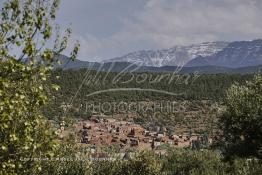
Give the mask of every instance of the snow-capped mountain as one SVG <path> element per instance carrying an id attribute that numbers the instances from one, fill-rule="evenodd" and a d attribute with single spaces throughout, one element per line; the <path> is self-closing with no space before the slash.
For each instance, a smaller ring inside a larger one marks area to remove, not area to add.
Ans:
<path id="1" fill-rule="evenodd" d="M 189 61 L 200 56 L 205 57 L 210 56 L 224 49 L 229 43 L 225 42 L 205 42 L 205 43 L 189 45 L 190 46 L 176 46 L 169 49 L 157 50 L 144 50 L 131 53 L 128 54 L 121 57 L 118 57 L 111 59 L 103 61 L 104 62 L 125 62 L 134 63 L 141 66 L 152 66 L 156 67 L 167 66 L 180 66 L 184 65 Z"/>
<path id="2" fill-rule="evenodd" d="M 187 67 L 204 66 L 219 66 L 235 68 L 250 66 L 253 66 L 262 65 L 262 39 L 257 39 L 259 40 L 247 41 L 239 41 L 233 42 L 229 44 L 222 50 L 216 53 L 209 56 L 203 57 L 198 57 L 194 59 L 189 61 L 186 65 Z"/>
<path id="3" fill-rule="evenodd" d="M 62 55 L 56 58 L 63 64 L 55 66 L 56 68 L 69 69 L 89 69 L 107 72 L 107 71 L 118 72 L 126 71 L 127 72 L 131 71 L 140 72 L 176 72 L 180 69 L 179 73 L 191 73 L 195 72 L 204 73 L 250 73 L 261 72 L 262 68 L 262 39 L 258 39 L 251 41 L 239 41 L 227 43 L 225 42 L 214 42 L 198 44 L 187 46 L 177 46 L 169 49 L 153 51 L 154 50 L 146 51 L 140 51 L 128 54 L 124 56 L 108 60 L 102 63 L 82 61 L 81 60 L 71 61 L 67 57 Z"/>
<path id="4" fill-rule="evenodd" d="M 110 63 L 112 62 L 104 63 L 91 62 L 78 60 L 77 59 L 73 61 L 68 57 L 63 55 L 60 55 L 55 58 L 61 62 L 61 64 L 55 65 L 55 69 L 70 70 L 74 70 L 85 69 L 106 72 L 151 72 L 160 73 L 158 72 L 165 73 L 175 73 L 173 72 L 184 74 L 190 74 L 198 72 L 200 74 L 215 74 L 219 73 L 238 74 L 245 74 L 261 72 L 262 68 L 262 65 L 258 66 L 253 66 L 237 68 L 233 68 L 217 66 L 207 65 L 209 66 L 203 66 L 185 67 L 179 68 L 175 66 L 152 67 L 148 66 L 138 66 L 134 64 L 126 62 L 120 62 Z"/>

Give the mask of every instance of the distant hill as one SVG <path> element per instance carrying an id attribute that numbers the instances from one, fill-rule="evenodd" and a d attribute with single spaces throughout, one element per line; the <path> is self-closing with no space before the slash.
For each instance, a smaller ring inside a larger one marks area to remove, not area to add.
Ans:
<path id="1" fill-rule="evenodd" d="M 197 72 L 201 74 L 207 74 L 228 73 L 243 73 L 241 74 L 249 73 L 253 73 L 257 72 L 261 70 L 262 66 L 252 66 L 237 68 L 231 68 L 220 66 L 207 65 L 203 66 L 202 65 L 193 67 L 188 67 L 166 66 L 159 67 L 147 66 L 137 66 L 137 65 L 133 63 L 123 62 L 111 62 L 105 63 L 91 62 L 78 60 L 72 61 L 67 57 L 62 55 L 60 55 L 57 59 L 59 60 L 61 64 L 59 65 L 55 65 L 56 70 L 57 69 L 62 69 L 66 70 L 70 69 L 75 70 L 84 69 L 84 68 L 93 70 L 109 72 L 122 72 L 120 71 L 127 72 L 175 72 L 183 74 L 185 74 Z"/>

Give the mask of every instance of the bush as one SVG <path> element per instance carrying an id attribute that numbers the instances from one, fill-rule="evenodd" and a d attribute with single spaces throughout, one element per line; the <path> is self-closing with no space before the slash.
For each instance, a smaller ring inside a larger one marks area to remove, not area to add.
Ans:
<path id="1" fill-rule="evenodd" d="M 247 82 L 247 85 L 244 86 L 234 85 L 228 90 L 226 102 L 227 108 L 224 114 L 221 119 L 221 127 L 224 132 L 225 140 L 225 145 L 226 153 L 228 157 L 237 156 L 244 157 L 255 156 L 261 158 L 262 144 L 262 81 L 262 76 L 258 75 L 251 81 Z"/>
<path id="2" fill-rule="evenodd" d="M 122 174 L 129 175 L 157 175 L 161 174 L 161 166 L 160 161 L 157 156 L 154 153 L 150 152 L 139 152 L 128 160 L 107 161 L 101 162 L 95 162 L 93 166 L 94 171 L 94 175 L 124 175 Z"/>
<path id="3" fill-rule="evenodd" d="M 199 151 L 195 151 L 182 149 L 180 150 L 174 150 L 170 152 L 164 162 L 163 168 L 166 173 L 166 174 L 171 175 L 177 174 L 186 175 L 208 175 L 225 174 L 226 168 L 226 164 L 222 162 L 222 157 L 219 152 L 207 150 Z"/>

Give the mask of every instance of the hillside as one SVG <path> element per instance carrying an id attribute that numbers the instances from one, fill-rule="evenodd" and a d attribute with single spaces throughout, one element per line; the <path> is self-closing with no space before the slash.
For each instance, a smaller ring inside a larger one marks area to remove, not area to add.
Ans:
<path id="1" fill-rule="evenodd" d="M 225 93 L 229 86 L 236 82 L 241 84 L 245 84 L 245 82 L 253 77 L 253 75 L 230 75 L 226 74 L 208 75 L 173 75 L 173 73 L 134 73 L 132 74 L 128 73 L 120 74 L 116 72 L 114 73 L 98 72 L 85 69 L 79 70 L 69 70 L 65 71 L 59 70 L 54 71 L 50 81 L 53 84 L 58 84 L 61 88 L 58 92 L 54 92 L 53 97 L 48 106 L 44 109 L 45 115 L 51 118 L 55 116 L 60 116 L 63 112 L 62 106 L 71 102 L 72 98 L 74 97 L 72 104 L 75 108 L 67 114 L 77 117 L 87 116 L 90 111 L 86 111 L 86 103 L 89 102 L 95 103 L 104 102 L 118 102 L 125 101 L 123 102 L 142 101 L 159 101 L 190 100 L 194 101 L 201 100 L 222 101 L 225 96 Z M 136 91 L 138 90 L 122 91 L 117 89 L 127 89 L 131 88 L 150 89 L 161 91 L 160 92 L 152 91 Z M 106 91 L 109 89 L 116 89 L 115 91 Z M 176 94 L 178 95 L 170 95 L 170 93 Z M 95 94 L 94 93 L 100 91 L 102 92 Z M 138 81 L 143 78 L 143 81 Z M 59 76 L 59 79 L 55 78 Z"/>

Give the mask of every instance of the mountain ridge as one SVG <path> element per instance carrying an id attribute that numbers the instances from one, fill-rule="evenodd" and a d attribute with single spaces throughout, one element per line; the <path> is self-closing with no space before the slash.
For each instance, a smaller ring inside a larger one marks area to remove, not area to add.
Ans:
<path id="1" fill-rule="evenodd" d="M 256 40 L 250 41 L 237 41 L 229 43 L 227 47 L 226 47 L 222 50 L 212 55 L 205 57 L 198 57 L 189 61 L 185 66 L 187 67 L 204 66 L 211 65 L 227 67 L 236 68 L 251 66 L 261 65 L 262 63 L 262 42 L 261 38 Z"/>
<path id="2" fill-rule="evenodd" d="M 260 39 L 250 41 L 237 41 L 229 43 L 223 42 L 207 42 L 199 45 L 181 46 L 176 46 L 170 49 L 141 51 L 130 53 L 125 56 L 116 58 L 101 62 L 92 62 L 77 60 L 73 62 L 69 60 L 66 56 L 61 55 L 57 58 L 61 63 L 61 65 L 55 65 L 55 68 L 70 69 L 80 69 L 85 68 L 99 71 L 128 72 L 172 72 L 176 71 L 179 73 L 192 73 L 196 71 L 203 73 L 253 73 L 261 70 L 262 60 L 262 40 Z M 162 57 L 158 64 L 155 59 Z M 188 53 L 195 58 L 190 58 Z M 172 65 L 172 61 L 177 63 Z M 176 59 L 172 59 L 171 55 Z M 166 65 L 164 61 L 168 62 Z M 185 60 L 189 60 L 186 63 Z M 154 58 L 153 61 L 150 59 Z"/>
<path id="3" fill-rule="evenodd" d="M 198 44 L 194 44 L 186 46 L 175 46 L 171 48 L 167 49 L 157 50 L 142 50 L 134 52 L 129 53 L 123 56 L 110 59 L 102 61 L 102 62 L 106 63 L 107 62 L 129 62 L 137 64 L 141 66 L 150 66 L 159 67 L 167 65 L 176 66 L 181 66 L 185 64 L 189 61 L 197 57 L 198 56 L 209 56 L 220 51 L 224 48 L 229 44 L 228 42 L 218 41 L 216 42 L 206 42 Z"/>
<path id="4" fill-rule="evenodd" d="M 60 64 L 56 64 L 54 67 L 55 69 L 72 70 L 86 69 L 91 70 L 106 72 L 144 72 L 167 73 L 190 74 L 196 73 L 201 74 L 217 74 L 221 73 L 236 74 L 244 74 L 260 72 L 262 69 L 262 65 L 246 67 L 238 68 L 233 68 L 218 66 L 209 66 L 211 65 L 206 66 L 190 67 L 167 66 L 158 67 L 148 66 L 139 66 L 133 63 L 123 62 L 112 62 L 104 63 L 92 62 L 77 60 L 73 61 L 68 58 L 67 56 L 61 55 L 57 59 L 62 63 Z"/>
<path id="5" fill-rule="evenodd" d="M 102 61 L 102 63 L 115 62 L 127 62 L 134 63 L 140 66 L 151 66 L 155 67 L 170 66 L 183 66 L 187 67 L 210 66 L 214 66 L 229 67 L 234 68 L 241 67 L 254 66 L 262 64 L 262 40 L 260 39 L 249 41 L 241 41 L 225 42 L 221 41 L 215 42 L 206 42 L 198 44 L 194 44 L 187 46 L 176 46 L 169 49 L 155 50 L 143 50 L 129 53 L 123 56 L 110 59 Z"/>

